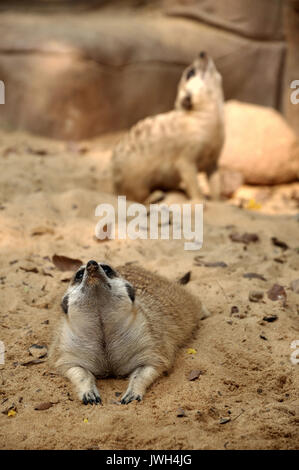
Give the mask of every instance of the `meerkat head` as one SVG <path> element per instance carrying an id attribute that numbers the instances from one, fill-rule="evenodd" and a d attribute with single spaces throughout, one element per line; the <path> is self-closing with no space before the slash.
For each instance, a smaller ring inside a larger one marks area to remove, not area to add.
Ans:
<path id="1" fill-rule="evenodd" d="M 179 83 L 177 96 L 174 108 L 189 111 L 196 111 L 201 109 L 206 104 L 212 101 L 218 101 L 223 99 L 222 94 L 222 78 L 219 72 L 218 72 L 212 59 L 206 52 L 200 52 L 200 53 L 193 63 L 184 70 L 182 77 Z"/>
<path id="2" fill-rule="evenodd" d="M 81 312 L 90 312 L 95 314 L 112 309 L 116 311 L 131 311 L 135 298 L 135 291 L 132 285 L 124 279 L 112 268 L 109 265 L 91 260 L 87 264 L 80 267 L 74 275 L 64 296 L 61 305 L 64 312 L 71 318 L 72 314 L 76 315 Z"/>

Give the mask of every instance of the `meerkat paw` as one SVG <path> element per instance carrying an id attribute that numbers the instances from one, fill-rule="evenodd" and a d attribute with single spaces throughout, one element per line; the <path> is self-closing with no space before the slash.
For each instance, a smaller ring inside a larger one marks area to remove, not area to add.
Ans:
<path id="1" fill-rule="evenodd" d="M 135 392 L 131 390 L 127 390 L 126 392 L 121 399 L 121 404 L 128 404 L 133 401 L 135 400 L 140 401 L 142 400 L 142 395 L 134 393 Z"/>
<path id="2" fill-rule="evenodd" d="M 97 389 L 95 388 L 92 389 L 84 393 L 83 392 L 82 401 L 84 404 L 85 405 L 90 404 L 95 405 L 102 404 L 102 401 L 99 393 Z"/>

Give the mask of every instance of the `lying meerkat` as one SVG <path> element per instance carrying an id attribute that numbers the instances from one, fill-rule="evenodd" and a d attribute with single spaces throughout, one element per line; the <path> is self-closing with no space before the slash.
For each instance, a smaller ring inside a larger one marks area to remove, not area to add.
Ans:
<path id="1" fill-rule="evenodd" d="M 217 168 L 217 163 L 224 140 L 224 121 L 222 79 L 213 62 L 203 51 L 190 66 L 186 68 L 179 83 L 174 110 L 148 118 L 137 123 L 121 140 L 113 150 L 111 164 L 115 192 L 142 203 L 154 189 L 179 189 L 181 181 L 185 186 L 185 190 L 190 198 L 201 198 L 202 194 L 199 187 L 197 177 L 198 172 L 205 172 L 209 178 L 214 174 Z"/>
<path id="2" fill-rule="evenodd" d="M 121 267 L 116 270 L 107 265 L 91 260 L 76 272 L 62 300 L 62 307 L 66 315 L 61 324 L 50 349 L 50 361 L 59 372 L 69 378 L 76 388 L 80 399 L 86 404 L 97 404 L 102 402 L 96 384 L 96 377 L 119 376 L 130 376 L 129 385 L 121 400 L 122 405 L 135 400 L 141 400 L 148 386 L 165 371 L 169 370 L 174 360 L 175 354 L 196 329 L 202 314 L 202 304 L 182 286 L 134 265 Z"/>

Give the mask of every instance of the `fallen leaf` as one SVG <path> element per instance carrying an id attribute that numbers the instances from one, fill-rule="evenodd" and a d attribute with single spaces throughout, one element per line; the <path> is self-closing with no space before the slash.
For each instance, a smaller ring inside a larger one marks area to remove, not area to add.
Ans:
<path id="1" fill-rule="evenodd" d="M 64 271 L 76 271 L 83 263 L 81 260 L 77 259 L 73 259 L 65 256 L 61 256 L 54 254 L 52 258 L 53 263 L 59 270 Z"/>
<path id="2" fill-rule="evenodd" d="M 27 150 L 29 154 L 30 153 L 34 155 L 43 156 L 47 155 L 48 153 L 49 152 L 45 149 L 39 148 L 33 148 L 29 146 L 27 146 Z"/>
<path id="3" fill-rule="evenodd" d="M 36 359 L 40 359 L 46 356 L 47 354 L 47 347 L 42 345 L 34 344 L 32 344 L 28 349 L 31 356 L 32 356 Z"/>
<path id="4" fill-rule="evenodd" d="M 292 281 L 290 285 L 291 289 L 296 293 L 299 293 L 299 279 Z"/>
<path id="5" fill-rule="evenodd" d="M 224 268 L 228 266 L 225 262 L 221 261 L 211 262 L 206 262 L 200 259 L 197 257 L 195 257 L 199 259 L 196 260 L 194 257 L 195 265 L 196 266 L 213 267 L 220 267 Z"/>
<path id="6" fill-rule="evenodd" d="M 249 233 L 245 232 L 244 234 L 234 233 L 230 234 L 230 238 L 233 242 L 237 242 L 241 243 L 248 244 L 252 242 L 256 242 L 259 241 L 259 237 L 258 235 L 253 233 Z"/>
<path id="7" fill-rule="evenodd" d="M 195 264 L 196 263 L 201 263 L 203 258 L 205 257 L 201 255 L 198 255 L 194 257 Z"/>
<path id="8" fill-rule="evenodd" d="M 182 285 L 186 285 L 190 280 L 191 276 L 191 271 L 188 272 L 183 276 L 179 279 L 178 283 Z"/>
<path id="9" fill-rule="evenodd" d="M 88 423 L 88 418 L 84 418 L 83 421 L 84 423 Z"/>
<path id="10" fill-rule="evenodd" d="M 10 417 L 14 417 L 17 413 L 14 409 L 12 409 L 8 411 L 7 416 Z"/>
<path id="11" fill-rule="evenodd" d="M 231 309 L 231 314 L 234 314 L 239 312 L 239 310 L 238 306 L 232 306 Z"/>
<path id="12" fill-rule="evenodd" d="M 254 290 L 249 292 L 249 300 L 252 302 L 258 302 L 263 299 L 264 295 L 265 294 L 261 291 L 256 291 Z"/>
<path id="13" fill-rule="evenodd" d="M 286 293 L 282 285 L 275 284 L 268 290 L 267 294 L 269 299 L 273 301 L 280 300 L 286 300 Z"/>
<path id="14" fill-rule="evenodd" d="M 271 315 L 267 315 L 263 317 L 263 320 L 267 322 L 273 322 L 277 320 L 278 318 L 279 317 L 275 314 L 269 314 Z"/>
<path id="15" fill-rule="evenodd" d="M 226 268 L 228 266 L 225 262 L 221 261 L 217 262 L 208 262 L 204 263 L 204 266 L 207 267 L 219 267 Z"/>
<path id="16" fill-rule="evenodd" d="M 225 424 L 231 421 L 231 418 L 221 418 L 219 422 L 219 424 Z"/>
<path id="17" fill-rule="evenodd" d="M 246 205 L 244 205 L 244 208 L 250 210 L 257 210 L 261 209 L 262 205 L 254 199 L 250 199 Z"/>
<path id="18" fill-rule="evenodd" d="M 186 353 L 191 355 L 193 354 L 196 354 L 198 352 L 196 350 L 192 348 L 188 348 L 186 352 L 188 352 Z"/>
<path id="19" fill-rule="evenodd" d="M 42 363 L 46 361 L 39 359 L 36 359 L 22 363 L 19 364 L 22 366 L 29 366 Z"/>
<path id="20" fill-rule="evenodd" d="M 28 267 L 20 266 L 20 269 L 26 272 L 38 273 L 38 269 L 35 267 Z"/>
<path id="21" fill-rule="evenodd" d="M 43 269 L 42 272 L 43 275 L 46 276 L 53 277 L 53 275 L 52 274 L 48 272 Z"/>
<path id="22" fill-rule="evenodd" d="M 35 406 L 34 409 L 34 410 L 38 410 L 41 411 L 46 410 L 52 407 L 54 403 L 50 402 L 43 402 L 45 403 L 40 403 L 40 404 Z"/>
<path id="23" fill-rule="evenodd" d="M 245 278 L 252 279 L 259 279 L 265 281 L 266 281 L 266 278 L 264 276 L 257 273 L 250 272 L 248 273 L 243 274 L 244 279 Z"/>
<path id="24" fill-rule="evenodd" d="M 49 234 L 54 235 L 55 231 L 52 228 L 44 226 L 39 226 L 34 228 L 33 228 L 31 232 L 31 236 L 40 236 L 45 234 Z"/>
<path id="25" fill-rule="evenodd" d="M 285 242 L 281 241 L 275 237 L 272 237 L 271 240 L 273 244 L 274 245 L 279 247 L 283 249 L 284 250 L 288 249 L 289 247 Z"/>
<path id="26" fill-rule="evenodd" d="M 177 417 L 186 417 L 186 413 L 185 413 L 184 409 L 180 408 L 177 410 Z"/>
<path id="27" fill-rule="evenodd" d="M 193 381 L 197 379 L 203 372 L 200 370 L 191 370 L 191 372 L 189 374 L 188 380 L 191 381 Z"/>

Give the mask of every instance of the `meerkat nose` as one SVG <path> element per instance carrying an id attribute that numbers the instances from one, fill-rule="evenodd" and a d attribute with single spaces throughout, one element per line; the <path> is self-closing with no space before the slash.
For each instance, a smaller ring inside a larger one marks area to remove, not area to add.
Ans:
<path id="1" fill-rule="evenodd" d="M 206 58 L 207 55 L 205 51 L 201 51 L 199 54 L 199 57 L 202 59 Z"/>
<path id="2" fill-rule="evenodd" d="M 192 100 L 190 95 L 189 94 L 187 95 L 183 98 L 181 102 L 181 107 L 182 105 L 183 109 L 187 110 L 191 110 L 192 108 Z"/>
<path id="3" fill-rule="evenodd" d="M 93 271 L 94 269 L 98 269 L 98 263 L 96 261 L 92 260 L 88 261 L 88 262 L 86 266 L 86 269 L 89 271 Z"/>

